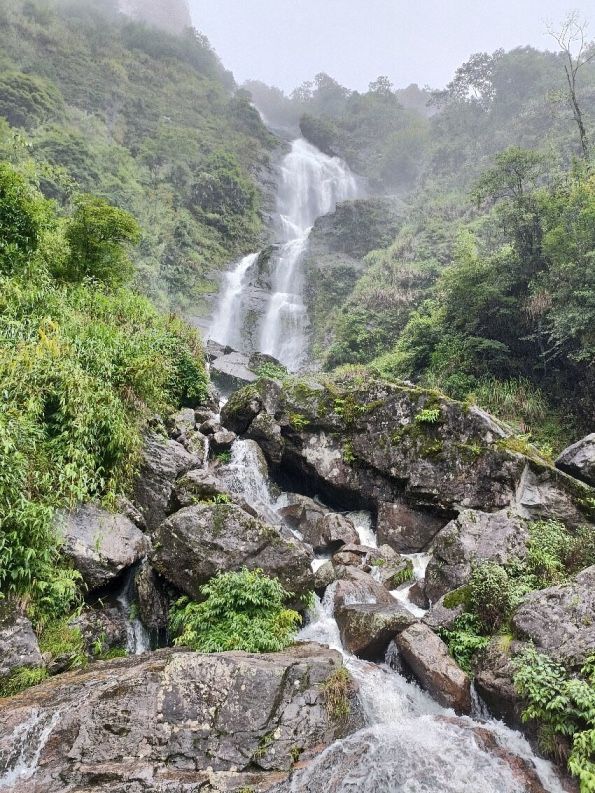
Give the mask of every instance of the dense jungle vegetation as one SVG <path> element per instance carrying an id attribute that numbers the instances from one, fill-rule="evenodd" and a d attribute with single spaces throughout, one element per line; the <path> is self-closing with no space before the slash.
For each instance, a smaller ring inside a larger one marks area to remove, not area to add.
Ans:
<path id="1" fill-rule="evenodd" d="M 225 71 L 204 37 L 194 31 L 178 37 L 116 15 L 113 0 L 84 1 L 6 0 L 0 8 L 0 115 L 11 128 L 3 128 L 1 158 L 18 160 L 23 151 L 10 145 L 16 137 L 27 142 L 25 155 L 47 168 L 47 173 L 40 172 L 40 189 L 62 207 L 69 207 L 73 191 L 91 192 L 134 214 L 142 229 L 140 244 L 134 253 L 135 285 L 162 308 L 181 307 L 200 313 L 200 295 L 217 290 L 216 273 L 233 258 L 256 247 L 261 231 L 261 198 L 253 176 L 266 161 L 273 140 L 245 95 L 236 91 L 232 75 Z"/>

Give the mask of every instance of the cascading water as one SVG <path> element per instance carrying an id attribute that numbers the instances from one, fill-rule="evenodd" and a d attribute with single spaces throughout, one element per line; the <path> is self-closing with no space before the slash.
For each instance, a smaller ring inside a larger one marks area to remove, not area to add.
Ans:
<path id="1" fill-rule="evenodd" d="M 417 686 L 387 664 L 374 664 L 360 660 L 344 650 L 333 611 L 335 583 L 326 589 L 323 601 L 317 598 L 298 639 L 327 645 L 342 653 L 345 665 L 358 686 L 358 695 L 366 721 L 365 728 L 331 745 L 280 789 L 285 793 L 396 793 L 502 793 L 525 793 L 525 786 L 514 773 L 510 765 L 496 753 L 482 749 L 473 732 L 481 727 L 506 752 L 518 757 L 537 773 L 545 790 L 551 793 L 563 793 L 563 788 L 551 765 L 534 755 L 527 741 L 518 733 L 491 719 L 456 718 L 453 712 L 443 708 Z M 266 506 L 268 511 L 284 504 L 284 495 L 273 502 L 265 468 L 257 463 L 258 455 L 251 442 L 236 441 L 233 448 L 228 486 L 251 503 Z M 377 543 L 369 512 L 347 512 L 356 526 L 361 542 L 373 548 Z M 415 579 L 424 577 L 429 554 L 413 554 L 408 557 L 412 562 Z M 404 587 L 403 603 L 414 610 L 407 597 L 409 586 Z M 313 564 L 313 569 L 323 560 L 318 558 Z"/>
<path id="2" fill-rule="evenodd" d="M 361 183 L 341 159 L 327 156 L 303 139 L 296 139 L 282 162 L 277 204 L 279 244 L 274 251 L 271 263 L 271 280 L 270 293 L 265 301 L 254 346 L 260 351 L 274 356 L 292 371 L 296 371 L 306 362 L 308 317 L 304 299 L 304 276 L 301 266 L 311 229 L 316 219 L 333 211 L 339 202 L 356 198 L 363 194 Z M 209 331 L 210 338 L 218 342 L 248 352 L 250 334 L 245 327 L 250 306 L 248 290 L 260 254 L 252 254 L 242 259 L 227 275 L 223 291 Z"/>

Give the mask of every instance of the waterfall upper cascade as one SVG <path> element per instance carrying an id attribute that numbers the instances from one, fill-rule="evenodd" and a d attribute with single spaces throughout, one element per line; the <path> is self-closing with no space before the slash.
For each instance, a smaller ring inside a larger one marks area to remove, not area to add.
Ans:
<path id="1" fill-rule="evenodd" d="M 255 276 L 260 254 L 250 254 L 238 262 L 227 275 L 215 314 L 209 330 L 210 337 L 216 341 L 246 352 L 257 350 L 272 355 L 294 372 L 306 363 L 308 319 L 304 298 L 304 274 L 301 266 L 311 229 L 316 219 L 333 211 L 339 202 L 363 196 L 362 184 L 341 159 L 327 156 L 302 138 L 293 142 L 281 165 L 276 224 L 279 243 L 275 248 L 270 264 L 270 289 L 261 304 L 255 310 L 253 297 L 249 290 Z M 247 325 L 257 322 L 256 332 L 248 332 Z"/>

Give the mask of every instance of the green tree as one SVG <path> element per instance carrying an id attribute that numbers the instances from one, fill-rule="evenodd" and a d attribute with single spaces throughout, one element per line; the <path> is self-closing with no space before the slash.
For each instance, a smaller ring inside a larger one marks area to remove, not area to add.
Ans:
<path id="1" fill-rule="evenodd" d="M 13 167 L 5 163 L 0 163 L 0 271 L 9 273 L 35 251 L 38 246 L 42 231 L 48 220 L 49 212 L 49 203 L 43 199 Z"/>
<path id="2" fill-rule="evenodd" d="M 71 253 L 64 272 L 60 274 L 68 281 L 80 281 L 86 278 L 91 278 L 111 286 L 123 285 L 132 278 L 133 266 L 126 249 L 129 244 L 137 244 L 140 240 L 140 228 L 135 219 L 128 213 L 111 205 L 103 199 L 93 196 L 85 196 L 77 200 L 77 208 L 66 230 L 66 237 L 69 244 Z"/>

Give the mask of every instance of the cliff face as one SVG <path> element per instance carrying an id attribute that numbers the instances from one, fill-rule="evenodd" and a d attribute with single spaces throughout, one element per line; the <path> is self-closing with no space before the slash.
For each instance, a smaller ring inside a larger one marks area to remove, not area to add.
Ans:
<path id="1" fill-rule="evenodd" d="M 120 11 L 136 19 L 140 19 L 148 23 L 172 32 L 182 32 L 185 28 L 193 27 L 187 0 L 119 0 Z"/>

